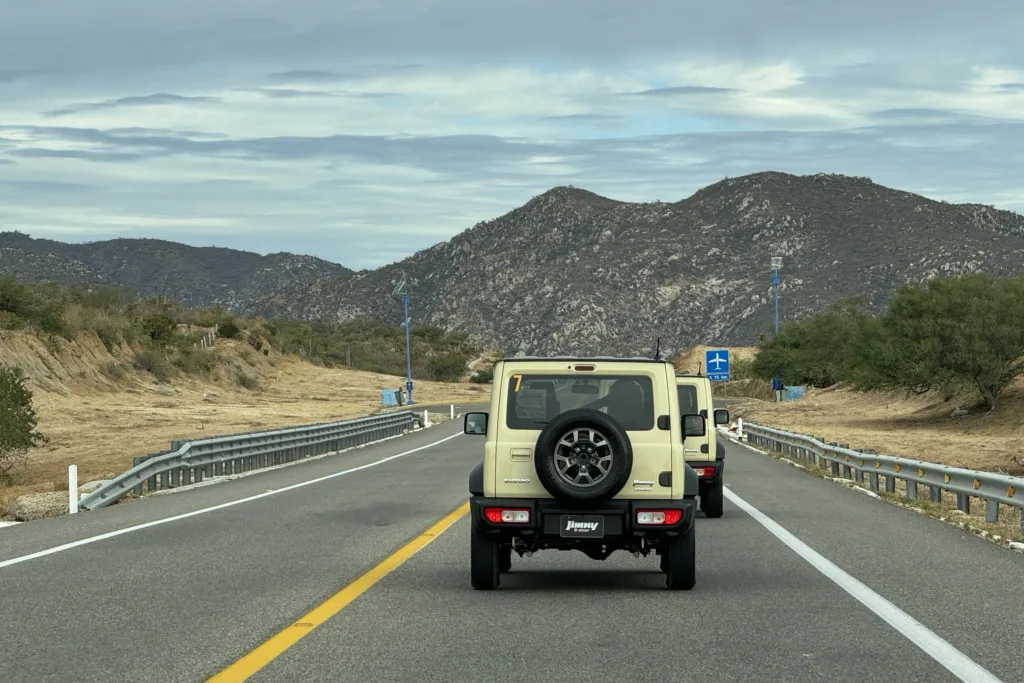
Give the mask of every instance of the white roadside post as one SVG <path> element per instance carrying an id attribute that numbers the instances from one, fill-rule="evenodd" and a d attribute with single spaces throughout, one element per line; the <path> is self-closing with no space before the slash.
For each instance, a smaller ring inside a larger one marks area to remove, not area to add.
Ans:
<path id="1" fill-rule="evenodd" d="M 427 427 L 431 426 L 429 419 L 428 410 L 424 408 L 423 415 L 423 423 L 424 427 Z"/>
<path id="2" fill-rule="evenodd" d="M 450 419 L 454 420 L 455 418 L 455 409 L 454 404 L 451 404 L 450 409 Z"/>
<path id="3" fill-rule="evenodd" d="M 742 441 L 743 439 L 743 419 L 738 417 L 737 422 L 737 438 Z"/>
<path id="4" fill-rule="evenodd" d="M 74 514 L 78 512 L 78 494 L 77 471 L 77 465 L 71 464 L 68 469 L 68 482 L 69 504 L 69 514 Z"/>

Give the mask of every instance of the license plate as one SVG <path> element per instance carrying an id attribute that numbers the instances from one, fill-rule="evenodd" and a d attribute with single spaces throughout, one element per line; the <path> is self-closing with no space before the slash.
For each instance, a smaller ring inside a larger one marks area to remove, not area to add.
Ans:
<path id="1" fill-rule="evenodd" d="M 562 515 L 560 522 L 560 534 L 562 537 L 585 538 L 603 538 L 605 530 L 604 517 L 597 515 Z"/>

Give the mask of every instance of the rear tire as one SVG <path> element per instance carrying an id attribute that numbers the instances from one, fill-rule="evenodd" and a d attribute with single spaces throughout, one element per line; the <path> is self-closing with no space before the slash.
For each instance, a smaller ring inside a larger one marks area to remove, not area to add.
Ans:
<path id="1" fill-rule="evenodd" d="M 665 549 L 663 557 L 667 557 L 666 584 L 670 590 L 691 590 L 695 584 L 696 555 L 695 550 L 695 537 L 696 525 L 691 523 L 689 530 Z"/>
<path id="2" fill-rule="evenodd" d="M 507 573 L 511 570 L 512 562 L 512 546 L 501 546 L 498 551 L 499 567 L 499 573 Z"/>
<path id="3" fill-rule="evenodd" d="M 723 516 L 724 508 L 724 477 L 719 482 L 708 487 L 705 493 L 701 495 L 701 508 L 707 518 L 719 518 Z"/>
<path id="4" fill-rule="evenodd" d="M 477 590 L 492 590 L 498 587 L 500 582 L 499 563 L 499 547 L 493 538 L 480 532 L 475 528 L 471 528 L 471 583 L 473 588 Z"/>

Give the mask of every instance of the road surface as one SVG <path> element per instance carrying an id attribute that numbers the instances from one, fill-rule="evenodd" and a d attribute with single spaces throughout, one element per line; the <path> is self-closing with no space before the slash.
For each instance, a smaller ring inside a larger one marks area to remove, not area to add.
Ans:
<path id="1" fill-rule="evenodd" d="M 461 420 L 340 455 L 207 487 L 0 530 L 0 681 L 35 683 L 54 681 L 204 681 L 226 670 L 220 681 L 243 680 L 234 662 L 256 671 L 248 681 L 432 682 L 634 681 L 940 682 L 962 680 L 1022 681 L 1024 558 L 964 532 L 828 482 L 727 441 L 729 495 L 723 519 L 697 518 L 698 582 L 694 591 L 668 592 L 657 560 L 618 553 L 602 564 L 577 553 L 542 552 L 529 559 L 516 558 L 497 592 L 472 591 L 468 574 L 469 521 L 458 512 L 467 497 L 467 472 L 480 459 L 481 439 L 459 435 Z M 393 570 L 375 568 L 448 516 L 449 527 Z M 854 596 L 839 586 L 850 577 L 863 583 Z M 980 665 L 994 678 L 977 678 Z"/>

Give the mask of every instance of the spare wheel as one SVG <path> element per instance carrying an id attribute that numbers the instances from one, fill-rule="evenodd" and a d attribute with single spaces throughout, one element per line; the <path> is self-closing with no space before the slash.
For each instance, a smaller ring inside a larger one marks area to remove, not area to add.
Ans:
<path id="1" fill-rule="evenodd" d="M 547 491 L 556 498 L 565 498 L 581 501 L 595 501 L 611 498 L 625 486 L 631 473 L 633 457 L 631 443 L 625 430 L 619 422 L 607 414 L 591 409 L 575 409 L 564 412 L 550 421 L 540 434 L 536 445 L 534 463 L 538 478 Z"/>

